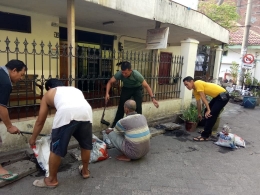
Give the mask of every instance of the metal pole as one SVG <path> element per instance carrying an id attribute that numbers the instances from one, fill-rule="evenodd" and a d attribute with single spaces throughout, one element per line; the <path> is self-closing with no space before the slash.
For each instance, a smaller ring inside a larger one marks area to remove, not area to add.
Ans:
<path id="1" fill-rule="evenodd" d="M 248 0 L 246 15 L 245 22 L 245 27 L 244 31 L 243 40 L 241 48 L 241 56 L 240 77 L 239 81 L 241 82 L 240 85 L 244 84 L 243 83 L 244 76 L 245 70 L 244 68 L 242 69 L 243 58 L 247 53 L 248 40 L 250 27 L 251 16 L 252 4 L 252 0 Z"/>
<path id="2" fill-rule="evenodd" d="M 70 51 L 70 46 L 72 47 L 71 51 L 71 55 L 68 56 L 68 62 L 69 84 L 70 82 L 73 87 L 76 84 L 69 79 L 74 78 L 75 78 L 75 1 L 73 0 L 67 0 L 67 25 L 68 43 L 68 55 Z"/>

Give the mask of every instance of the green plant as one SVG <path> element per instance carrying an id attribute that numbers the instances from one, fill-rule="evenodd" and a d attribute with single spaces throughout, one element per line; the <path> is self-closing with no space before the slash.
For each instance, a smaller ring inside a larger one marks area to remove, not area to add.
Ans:
<path id="1" fill-rule="evenodd" d="M 249 86 L 253 83 L 252 82 L 251 72 L 247 72 L 244 74 L 245 82 L 244 81 L 245 85 Z"/>
<path id="2" fill-rule="evenodd" d="M 260 90 L 255 88 L 254 87 L 252 94 L 252 95 L 256 97 L 260 97 Z"/>
<path id="3" fill-rule="evenodd" d="M 230 94 L 230 98 L 234 99 L 235 98 L 240 97 L 241 93 L 240 95 L 241 92 L 237 90 L 233 90 Z"/>
<path id="4" fill-rule="evenodd" d="M 198 10 L 209 17 L 210 18 L 214 21 L 222 26 L 227 29 L 233 31 L 231 30 L 236 30 L 235 26 L 237 21 L 240 17 L 236 10 L 236 6 L 234 2 L 230 0 L 226 0 L 220 5 L 216 4 L 216 1 L 214 0 L 210 0 L 206 1 L 199 1 L 199 5 Z"/>
<path id="5" fill-rule="evenodd" d="M 253 80 L 252 84 L 253 86 L 257 86 L 258 84 L 258 80 L 254 77 L 253 76 Z"/>
<path id="6" fill-rule="evenodd" d="M 196 106 L 195 105 L 191 103 L 190 106 L 189 106 L 183 110 L 182 114 L 183 115 L 179 117 L 186 122 L 198 122 L 198 111 Z"/>
<path id="7" fill-rule="evenodd" d="M 231 75 L 233 79 L 233 83 L 236 83 L 237 81 L 239 66 L 239 64 L 237 62 L 233 61 L 232 60 L 232 64 L 230 68 L 230 75 Z"/>

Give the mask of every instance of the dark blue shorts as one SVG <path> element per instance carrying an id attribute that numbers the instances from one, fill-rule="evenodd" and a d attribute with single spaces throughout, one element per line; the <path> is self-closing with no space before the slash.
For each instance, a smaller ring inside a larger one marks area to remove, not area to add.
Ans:
<path id="1" fill-rule="evenodd" d="M 69 124 L 52 130 L 51 139 L 50 151 L 54 153 L 59 156 L 63 157 L 66 155 L 69 142 L 72 135 L 78 141 L 81 148 L 88 150 L 92 150 L 92 125 L 93 124 L 88 121 L 76 121 L 72 120 Z"/>

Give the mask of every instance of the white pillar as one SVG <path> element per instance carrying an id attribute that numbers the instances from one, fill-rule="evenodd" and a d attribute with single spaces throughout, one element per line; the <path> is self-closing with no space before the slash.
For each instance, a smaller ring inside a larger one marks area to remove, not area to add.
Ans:
<path id="1" fill-rule="evenodd" d="M 183 61 L 182 76 L 181 74 L 182 79 L 188 76 L 194 77 L 195 69 L 195 65 L 197 53 L 198 46 L 199 42 L 198 41 L 194 39 L 188 38 L 188 39 L 181 41 L 181 56 L 183 56 Z M 183 106 L 185 106 L 191 102 L 192 94 L 192 90 L 188 90 L 184 85 L 185 84 L 181 83 L 181 87 L 180 90 L 181 90 L 180 94 L 180 98 L 182 98 L 182 102 Z"/>
<path id="2" fill-rule="evenodd" d="M 68 52 L 70 51 L 69 47 L 72 46 L 72 56 L 75 56 L 75 1 L 73 0 L 67 0 L 67 26 L 68 44 Z M 72 75 L 70 76 L 73 78 L 75 78 L 75 57 L 69 57 L 68 60 L 68 76 Z M 71 85 L 74 86 L 75 84 L 75 82 L 72 82 Z M 71 66 L 71 71 L 70 69 Z"/>
<path id="3" fill-rule="evenodd" d="M 218 82 L 220 68 L 221 62 L 223 48 L 222 50 L 220 46 L 216 49 L 215 61 L 214 66 L 213 78 L 213 82 L 217 84 Z"/>

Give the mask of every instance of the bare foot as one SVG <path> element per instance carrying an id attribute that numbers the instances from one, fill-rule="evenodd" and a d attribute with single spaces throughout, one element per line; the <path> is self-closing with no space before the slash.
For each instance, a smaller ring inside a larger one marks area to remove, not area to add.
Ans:
<path id="1" fill-rule="evenodd" d="M 127 161 L 128 162 L 132 160 L 124 155 L 121 155 L 119 156 L 115 159 L 122 161 Z"/>

